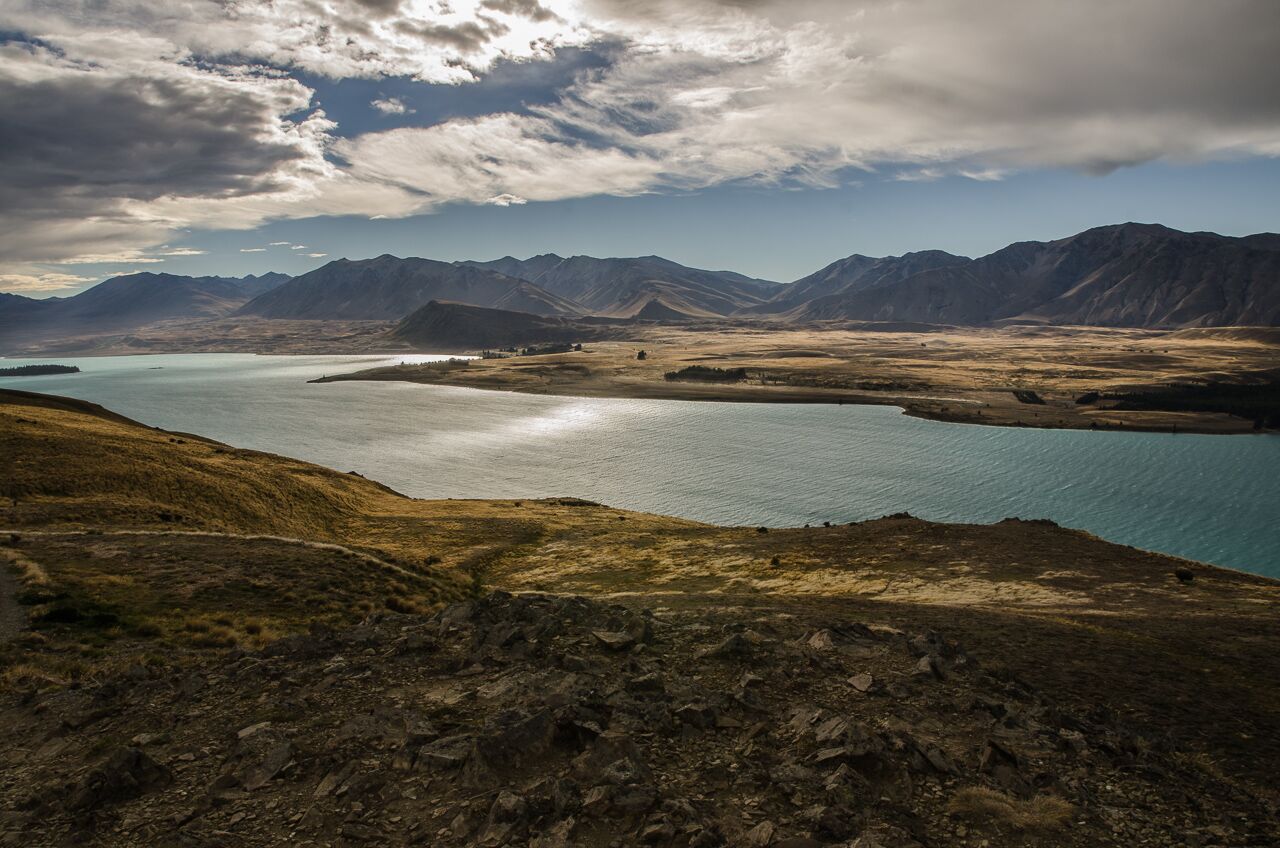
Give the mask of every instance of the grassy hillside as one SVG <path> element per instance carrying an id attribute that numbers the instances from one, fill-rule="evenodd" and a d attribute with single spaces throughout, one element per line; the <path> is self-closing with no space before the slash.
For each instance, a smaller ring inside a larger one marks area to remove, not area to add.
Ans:
<path id="1" fill-rule="evenodd" d="M 0 392 L 0 530 L 0 762 L 0 832 L 109 844 L 251 844 L 502 844 L 774 844 L 785 835 L 838 845 L 862 832 L 887 845 L 1001 845 L 1268 844 L 1280 837 L 1273 763 L 1280 759 L 1280 582 L 1115 545 L 1047 522 L 1011 519 L 991 525 L 943 525 L 900 515 L 844 526 L 792 528 L 717 527 L 576 501 L 415 501 L 352 474 L 144 427 L 87 403 Z"/>

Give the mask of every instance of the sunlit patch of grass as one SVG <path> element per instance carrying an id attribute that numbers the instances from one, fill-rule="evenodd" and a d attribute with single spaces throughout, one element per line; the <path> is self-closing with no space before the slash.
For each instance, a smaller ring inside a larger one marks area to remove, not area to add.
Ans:
<path id="1" fill-rule="evenodd" d="M 1008 826 L 1021 831 L 1048 831 L 1060 829 L 1068 823 L 1075 809 L 1070 803 L 1056 796 L 1044 794 L 1023 800 L 986 787 L 967 787 L 957 791 L 949 803 L 948 812 L 952 815 L 980 823 L 987 822 Z"/>

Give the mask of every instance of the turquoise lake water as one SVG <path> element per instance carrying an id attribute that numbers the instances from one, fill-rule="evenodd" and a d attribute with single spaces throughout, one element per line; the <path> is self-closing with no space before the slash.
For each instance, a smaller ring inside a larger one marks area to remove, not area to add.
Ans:
<path id="1" fill-rule="evenodd" d="M 235 354 L 197 354 L 2 361 L 6 366 L 51 361 L 80 366 L 80 375 L 0 379 L 0 386 L 66 395 L 96 402 L 148 424 L 205 435 L 231 444 L 293 456 L 345 471 L 353 470 L 415 497 L 529 498 L 572 495 L 621 507 L 726 524 L 781 526 L 859 520 L 901 511 L 937 521 L 989 522 L 1012 516 L 1051 519 L 1117 542 L 1280 577 L 1280 437 L 1033 430 L 950 424 L 913 419 L 889 407 L 718 403 L 547 397 L 398 383 L 306 383 L 313 377 L 407 359 L 419 361 L 441 357 L 258 356 Z"/>

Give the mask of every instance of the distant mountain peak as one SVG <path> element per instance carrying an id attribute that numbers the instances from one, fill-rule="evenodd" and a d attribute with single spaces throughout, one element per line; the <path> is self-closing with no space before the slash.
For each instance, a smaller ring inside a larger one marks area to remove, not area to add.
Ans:
<path id="1" fill-rule="evenodd" d="M 1095 227 L 1064 239 L 1017 242 L 978 259 L 951 257 L 923 269 L 901 263 L 909 257 L 939 258 L 923 252 L 893 259 L 894 275 L 884 275 L 881 267 L 841 260 L 779 294 L 774 301 L 787 307 L 786 315 L 797 320 L 835 319 L 908 321 L 951 324 L 985 324 L 1024 321 L 1043 323 L 1146 327 L 1172 327 L 1280 324 L 1280 237 L 1264 233 L 1237 239 L 1212 233 L 1187 233 L 1158 224 L 1128 222 Z M 842 263 L 856 265 L 852 273 L 842 271 Z"/>

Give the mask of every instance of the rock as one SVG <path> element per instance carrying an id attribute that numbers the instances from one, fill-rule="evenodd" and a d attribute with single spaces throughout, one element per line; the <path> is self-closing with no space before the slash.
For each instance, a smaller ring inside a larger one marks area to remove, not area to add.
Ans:
<path id="1" fill-rule="evenodd" d="M 857 814 L 849 807 L 841 804 L 826 806 L 819 811 L 815 824 L 815 830 L 820 834 L 833 840 L 839 841 L 850 838 L 858 829 L 859 821 Z"/>
<path id="2" fill-rule="evenodd" d="M 356 761 L 349 761 L 342 766 L 331 771 L 324 776 L 313 792 L 313 798 L 321 798 L 332 794 L 354 774 L 357 765 Z"/>
<path id="3" fill-rule="evenodd" d="M 832 633 L 827 628 L 816 632 L 806 640 L 806 644 L 812 649 L 820 651 L 828 651 L 832 650 L 836 647 L 836 643 Z"/>
<path id="4" fill-rule="evenodd" d="M 1195 574 L 1190 568 L 1180 567 L 1174 573 L 1177 579 L 1183 584 L 1189 584 L 1193 582 L 1195 578 Z"/>
<path id="5" fill-rule="evenodd" d="M 647 694 L 652 693 L 659 694 L 665 692 L 665 682 L 662 676 L 656 672 L 650 672 L 631 679 L 627 682 L 626 687 L 630 692 Z"/>
<path id="6" fill-rule="evenodd" d="M 460 734 L 442 738 L 423 746 L 419 751 L 415 761 L 415 768 L 425 768 L 448 769 L 461 767 L 469 757 L 474 743 L 470 736 Z"/>
<path id="7" fill-rule="evenodd" d="M 872 675 L 866 672 L 862 672 L 848 679 L 848 683 L 858 692 L 867 693 L 872 689 L 874 682 Z"/>
<path id="8" fill-rule="evenodd" d="M 258 762 L 247 767 L 240 772 L 239 777 L 242 784 L 246 790 L 252 791 L 265 785 L 287 768 L 292 763 L 296 748 L 287 740 L 278 743 L 269 748 L 264 757 Z"/>
<path id="9" fill-rule="evenodd" d="M 598 642 L 609 650 L 618 651 L 629 649 L 638 642 L 636 637 L 629 633 L 624 631 L 617 632 L 600 630 L 593 630 L 592 634 Z"/>
<path id="10" fill-rule="evenodd" d="M 718 715 L 717 711 L 704 703 L 692 703 L 679 707 L 675 712 L 676 718 L 685 724 L 702 729 L 710 728 L 715 726 Z"/>
<path id="11" fill-rule="evenodd" d="M 137 747 L 118 748 L 97 768 L 92 771 L 76 786 L 68 803 L 69 809 L 85 811 L 133 799 L 166 785 L 171 781 L 170 772 Z"/>
<path id="12" fill-rule="evenodd" d="M 727 637 L 715 646 L 703 652 L 701 656 L 709 658 L 746 658 L 752 655 L 754 646 L 742 633 L 733 633 Z"/>
<path id="13" fill-rule="evenodd" d="M 758 824 L 745 833 L 739 844 L 744 848 L 766 848 L 773 844 L 776 828 L 771 822 L 765 821 Z"/>
<path id="14" fill-rule="evenodd" d="M 825 744 L 841 740 L 846 736 L 849 730 L 849 721 L 841 716 L 835 716 L 821 723 L 814 731 L 815 740 L 820 744 Z"/>
<path id="15" fill-rule="evenodd" d="M 674 839 L 677 832 L 675 826 L 669 821 L 663 821 L 649 825 L 640 831 L 640 841 L 645 844 L 663 844 Z"/>
<path id="16" fill-rule="evenodd" d="M 633 784 L 643 780 L 648 776 L 648 770 L 642 763 L 631 757 L 623 757 L 610 764 L 600 772 L 599 778 L 605 783 L 612 785 L 622 785 Z"/>
<path id="17" fill-rule="evenodd" d="M 248 739 L 258 734 L 271 728 L 271 721 L 264 721 L 243 728 L 237 732 L 237 738 L 241 740 Z"/>
<path id="18" fill-rule="evenodd" d="M 505 789 L 500 791 L 490 810 L 489 816 L 490 822 L 509 823 L 521 821 L 526 817 L 528 810 L 528 805 L 523 797 Z"/>
<path id="19" fill-rule="evenodd" d="M 913 677 L 920 678 L 931 678 L 939 680 L 945 679 L 945 673 L 942 661 L 936 654 L 929 654 L 921 657 L 913 671 Z"/>
<path id="20" fill-rule="evenodd" d="M 655 787 L 648 785 L 623 786 L 614 792 L 611 802 L 611 808 L 625 815 L 637 815 L 649 811 L 656 804 L 658 797 L 658 792 Z"/>
<path id="21" fill-rule="evenodd" d="M 530 848 L 568 848 L 573 844 L 571 840 L 572 832 L 576 824 L 575 818 L 570 817 L 554 824 L 549 830 L 529 842 Z"/>

